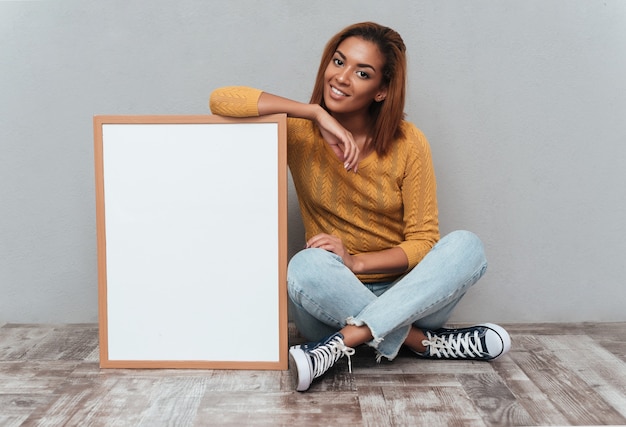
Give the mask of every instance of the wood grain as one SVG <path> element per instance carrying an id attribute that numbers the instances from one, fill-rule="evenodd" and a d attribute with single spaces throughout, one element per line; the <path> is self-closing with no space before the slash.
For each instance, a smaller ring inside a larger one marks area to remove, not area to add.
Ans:
<path id="1" fill-rule="evenodd" d="M 96 325 L 27 325 L 7 324 L 0 326 L 0 426 L 229 426 L 281 425 L 404 426 L 626 425 L 626 323 L 596 324 L 570 324 L 506 325 L 512 337 L 513 347 L 508 355 L 495 362 L 433 361 L 417 359 L 410 352 L 402 351 L 394 361 L 376 362 L 374 351 L 366 346 L 359 347 L 352 359 L 352 374 L 344 358 L 305 393 L 293 391 L 290 373 L 286 371 L 248 370 L 144 369 L 100 369 L 98 358 L 98 331 Z M 291 342 L 302 342 L 291 324 L 289 332 Z"/>

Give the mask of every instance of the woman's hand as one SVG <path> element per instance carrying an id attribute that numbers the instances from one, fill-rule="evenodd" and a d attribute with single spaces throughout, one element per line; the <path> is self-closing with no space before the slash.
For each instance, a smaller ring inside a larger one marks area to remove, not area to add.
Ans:
<path id="1" fill-rule="evenodd" d="M 354 257 L 348 252 L 341 239 L 333 235 L 322 233 L 314 236 L 306 242 L 306 248 L 318 248 L 326 250 L 335 254 L 342 258 L 344 265 L 353 271 L 354 263 Z"/>
<path id="2" fill-rule="evenodd" d="M 344 265 L 356 274 L 381 273 L 400 273 L 405 272 L 408 267 L 408 259 L 403 249 L 399 247 L 394 247 L 379 251 L 358 254 L 354 255 L 350 254 L 340 238 L 330 234 L 321 233 L 314 236 L 306 242 L 306 248 L 318 248 L 326 250 L 335 254 L 342 258 Z"/>
<path id="3" fill-rule="evenodd" d="M 265 92 L 261 93 L 257 102 L 258 115 L 263 115 L 279 113 L 287 113 L 288 116 L 308 119 L 313 121 L 319 128 L 323 138 L 331 147 L 335 153 L 344 163 L 344 169 L 356 172 L 359 158 L 359 149 L 352 134 L 348 131 L 334 118 L 318 104 L 305 104 Z"/>
<path id="4" fill-rule="evenodd" d="M 358 165 L 359 155 L 359 149 L 351 133 L 345 129 L 342 125 L 325 110 L 321 109 L 314 120 L 320 130 L 323 138 L 328 143 L 335 153 L 344 163 L 344 168 L 349 171 L 351 170 L 356 173 Z"/>

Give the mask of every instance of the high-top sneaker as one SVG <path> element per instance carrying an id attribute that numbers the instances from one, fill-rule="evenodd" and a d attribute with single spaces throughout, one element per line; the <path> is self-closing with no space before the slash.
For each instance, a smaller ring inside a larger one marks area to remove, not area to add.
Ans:
<path id="1" fill-rule="evenodd" d="M 304 344 L 291 347 L 289 351 L 289 363 L 295 383 L 295 387 L 297 391 L 304 391 L 308 389 L 314 379 L 319 377 L 334 365 L 342 356 L 348 356 L 349 369 L 351 373 L 351 363 L 350 356 L 354 354 L 354 349 L 346 346 L 343 341 L 343 336 L 339 331 L 317 342 Z"/>

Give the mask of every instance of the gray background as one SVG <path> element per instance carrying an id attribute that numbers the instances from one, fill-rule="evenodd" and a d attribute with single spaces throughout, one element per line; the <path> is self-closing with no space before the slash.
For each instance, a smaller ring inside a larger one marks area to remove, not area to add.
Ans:
<path id="1" fill-rule="evenodd" d="M 90 1 L 59 0 L 55 1 L 0 1 L 0 322 L 95 322 L 97 318 L 97 273 L 92 115 L 97 114 L 208 114 L 208 94 L 219 85 L 245 84 L 304 101 L 308 100 L 322 48 L 329 37 L 348 24 L 371 19 L 399 30 L 409 48 L 408 118 L 424 131 L 431 143 L 438 180 L 441 232 L 470 228 L 484 239 L 490 264 L 488 273 L 459 305 L 454 321 L 542 322 L 567 321 L 626 321 L 626 251 L 624 218 L 626 213 L 626 171 L 626 2 L 617 0 L 445 1 L 189 1 L 140 0 Z M 292 187 L 290 191 L 290 255 L 303 245 L 302 228 Z M 241 263 L 254 254 L 251 245 L 241 244 Z M 227 159 L 238 174 L 236 159 Z"/>

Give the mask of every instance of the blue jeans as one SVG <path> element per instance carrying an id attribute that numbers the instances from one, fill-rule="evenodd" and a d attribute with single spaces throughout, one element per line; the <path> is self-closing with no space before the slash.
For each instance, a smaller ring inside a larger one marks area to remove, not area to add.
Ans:
<path id="1" fill-rule="evenodd" d="M 302 250 L 291 259 L 288 266 L 288 287 L 291 315 L 300 333 L 309 340 L 316 341 L 339 330 L 347 325 L 368 325 L 374 339 L 366 344 L 376 349 L 380 357 L 395 358 L 407 336 L 412 325 L 418 328 L 431 330 L 441 328 L 449 318 L 454 308 L 470 287 L 480 279 L 488 267 L 482 243 L 476 235 L 467 231 L 455 231 L 442 238 L 421 261 L 417 266 L 393 282 L 386 283 L 364 284 L 344 265 L 341 258 L 333 253 L 316 248 Z"/>

